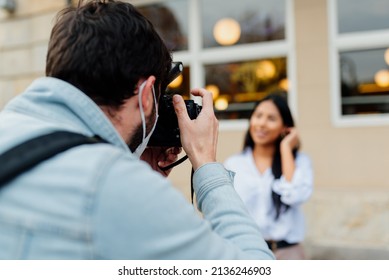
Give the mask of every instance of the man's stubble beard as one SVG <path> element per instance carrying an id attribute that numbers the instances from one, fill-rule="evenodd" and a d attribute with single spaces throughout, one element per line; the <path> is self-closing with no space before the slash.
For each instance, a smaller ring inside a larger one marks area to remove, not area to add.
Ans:
<path id="1" fill-rule="evenodd" d="M 136 129 L 133 135 L 130 140 L 130 143 L 128 143 L 129 149 L 130 147 L 131 152 L 134 152 L 138 146 L 142 143 L 143 137 L 143 129 L 142 122 Z M 154 103 L 150 118 L 146 120 L 146 137 L 150 132 L 154 124 L 156 116 L 156 108 Z"/>

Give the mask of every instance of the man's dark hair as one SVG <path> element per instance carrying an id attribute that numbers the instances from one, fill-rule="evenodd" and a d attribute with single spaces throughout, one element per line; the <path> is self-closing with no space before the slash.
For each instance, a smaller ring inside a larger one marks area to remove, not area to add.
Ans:
<path id="1" fill-rule="evenodd" d="M 58 14 L 55 25 L 52 30 L 48 49 L 46 71 L 47 76 L 58 78 L 74 85 L 95 101 L 99 105 L 118 106 L 122 105 L 123 101 L 133 96 L 139 79 L 154 75 L 156 79 L 155 89 L 159 94 L 159 86 L 164 89 L 166 78 L 171 66 L 172 56 L 150 22 L 135 9 L 131 4 L 119 1 L 109 0 L 95 0 L 93 1 L 80 1 L 77 7 L 67 7 Z"/>

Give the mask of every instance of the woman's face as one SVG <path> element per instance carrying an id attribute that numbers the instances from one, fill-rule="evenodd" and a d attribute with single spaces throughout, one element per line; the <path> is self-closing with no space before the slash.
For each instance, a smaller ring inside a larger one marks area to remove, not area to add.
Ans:
<path id="1" fill-rule="evenodd" d="M 280 136 L 286 129 L 279 111 L 275 104 L 271 100 L 267 100 L 260 103 L 256 108 L 250 120 L 250 126 L 249 130 L 255 145 L 273 145 Z"/>

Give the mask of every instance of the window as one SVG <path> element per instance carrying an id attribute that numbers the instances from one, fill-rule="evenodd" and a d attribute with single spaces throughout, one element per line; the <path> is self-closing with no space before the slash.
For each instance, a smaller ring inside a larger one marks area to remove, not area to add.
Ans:
<path id="1" fill-rule="evenodd" d="M 184 62 L 185 68 L 184 75 L 180 78 L 185 86 L 178 86 L 178 91 L 183 90 L 182 94 L 189 99 L 189 88 L 198 87 L 205 87 L 214 94 L 215 113 L 220 120 L 236 120 L 246 118 L 253 107 L 255 102 L 270 93 L 276 92 L 287 96 L 292 109 L 294 111 L 293 100 L 289 97 L 293 83 L 292 75 L 288 75 L 289 71 L 293 65 L 288 62 L 292 48 L 290 39 L 291 25 L 290 14 L 292 1 L 280 0 L 269 1 L 265 0 L 176 0 L 154 1 L 135 1 L 138 7 L 144 15 L 150 19 L 157 28 L 158 32 L 173 52 L 173 60 Z"/>
<path id="2" fill-rule="evenodd" d="M 203 44 L 204 48 L 236 45 L 285 39 L 285 5 L 284 1 L 277 0 L 273 1 L 250 0 L 231 1 L 221 0 L 201 0 L 201 15 Z"/>
<path id="3" fill-rule="evenodd" d="M 157 3 L 150 5 L 138 6 L 139 11 L 152 22 L 153 25 L 159 34 L 163 39 L 169 50 L 173 51 L 188 50 L 188 24 L 187 20 L 188 16 L 188 1 L 176 0 L 170 0 Z"/>
<path id="4" fill-rule="evenodd" d="M 365 114 L 378 114 L 389 113 L 389 73 L 387 65 L 384 60 L 386 49 L 371 49 L 359 51 L 348 51 L 340 52 L 340 67 L 342 115 Z M 389 50 L 386 55 L 389 56 Z"/>
<path id="5" fill-rule="evenodd" d="M 380 125 L 389 123 L 389 10 L 389 0 L 373 0 L 369 1 L 355 0 L 329 0 L 329 8 L 332 51 L 331 52 L 333 108 L 333 117 L 335 125 Z"/>
<path id="6" fill-rule="evenodd" d="M 268 58 L 260 60 L 251 60 L 240 62 L 224 63 L 205 65 L 205 72 L 207 89 L 214 93 L 215 107 L 216 115 L 221 119 L 237 119 L 248 118 L 255 102 L 263 98 L 269 93 L 278 93 L 285 96 L 287 92 L 286 63 L 286 58 Z"/>
<path id="7" fill-rule="evenodd" d="M 338 20 L 338 32 L 342 34 L 345 33 L 380 30 L 384 30 L 389 28 L 388 11 L 389 1 L 385 0 L 371 0 L 367 1 L 361 0 L 337 0 Z"/>

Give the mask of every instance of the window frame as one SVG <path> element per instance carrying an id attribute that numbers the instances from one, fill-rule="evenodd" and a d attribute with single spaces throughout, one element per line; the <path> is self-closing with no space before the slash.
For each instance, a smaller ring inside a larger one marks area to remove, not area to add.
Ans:
<path id="1" fill-rule="evenodd" d="M 288 95 L 288 103 L 294 117 L 297 118 L 297 98 L 296 93 L 297 83 L 295 51 L 294 18 L 293 8 L 294 6 L 294 0 L 285 0 L 285 39 L 281 40 L 237 45 L 236 46 L 203 48 L 201 18 L 201 11 L 200 0 L 186 0 L 188 3 L 188 50 L 173 52 L 173 60 L 183 62 L 184 65 L 190 67 L 190 88 L 205 86 L 205 65 L 210 64 L 223 63 L 270 58 L 280 56 L 285 57 L 287 61 L 287 75 L 289 83 Z M 219 127 L 221 131 L 236 130 L 243 130 L 248 128 L 248 119 L 227 120 L 221 119 L 219 122 Z M 164 0 L 137 0 L 133 1 L 134 5 L 158 3 L 164 2 Z M 197 102 L 201 102 L 199 98 L 193 97 Z"/>
<path id="2" fill-rule="evenodd" d="M 389 124 L 389 113 L 366 115 L 342 115 L 342 109 L 340 78 L 340 53 L 348 51 L 359 51 L 383 48 L 388 48 L 389 44 L 389 29 L 376 30 L 370 31 L 343 33 L 338 33 L 338 21 L 337 0 L 327 0 L 329 31 L 329 48 L 330 68 L 329 66 L 331 105 L 331 118 L 332 122 L 335 127 L 350 127 L 373 126 L 381 126 Z"/>

